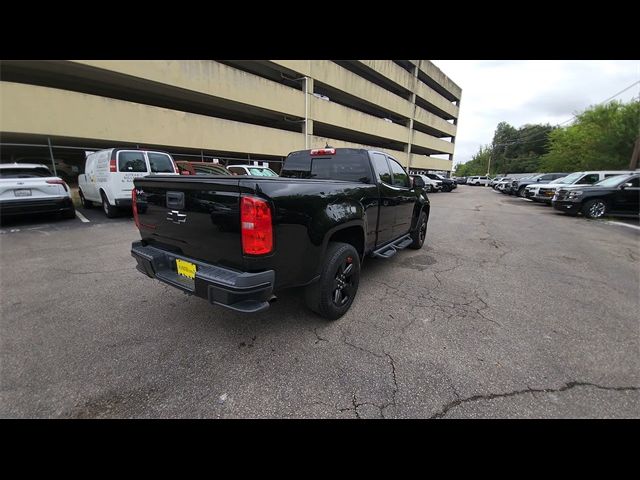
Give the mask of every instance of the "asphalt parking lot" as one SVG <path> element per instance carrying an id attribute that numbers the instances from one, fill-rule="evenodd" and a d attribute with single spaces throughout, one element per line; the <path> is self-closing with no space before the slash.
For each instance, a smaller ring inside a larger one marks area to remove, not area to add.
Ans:
<path id="1" fill-rule="evenodd" d="M 329 323 L 306 310 L 299 291 L 284 292 L 268 311 L 251 317 L 220 309 L 139 274 L 128 250 L 138 235 L 130 216 L 109 220 L 98 210 L 80 212 L 90 221 L 45 219 L 11 222 L 0 227 L 1 342 L 0 363 L 0 416 L 4 418 L 264 418 L 640 418 L 640 232 L 625 225 L 566 217 L 551 208 L 494 192 L 490 188 L 462 186 L 453 192 L 431 195 L 432 210 L 425 247 L 418 251 L 404 250 L 390 260 L 365 260 L 357 299 L 349 312 L 337 322 Z"/>

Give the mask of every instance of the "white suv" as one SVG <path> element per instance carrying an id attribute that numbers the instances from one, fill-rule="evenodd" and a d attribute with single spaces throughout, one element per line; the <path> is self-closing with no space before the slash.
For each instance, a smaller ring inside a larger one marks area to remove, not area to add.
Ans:
<path id="1" fill-rule="evenodd" d="M 469 177 L 467 180 L 467 185 L 481 185 L 485 186 L 489 185 L 489 184 L 491 180 L 488 176 L 472 176 L 474 177 Z"/>
<path id="2" fill-rule="evenodd" d="M 84 208 L 91 208 L 94 203 L 101 204 L 106 215 L 110 218 L 115 217 L 119 207 L 131 207 L 131 192 L 133 188 L 133 180 L 150 174 L 163 175 L 180 175 L 173 159 L 169 154 L 164 152 L 123 148 L 113 148 L 92 153 L 87 156 L 85 168 L 85 173 L 78 176 L 79 197 Z"/>
<path id="3" fill-rule="evenodd" d="M 69 188 L 62 179 L 53 175 L 47 166 L 40 164 L 30 164 L 12 163 L 10 164 L 0 164 L 0 215 L 5 216 L 44 213 L 59 213 L 65 218 L 75 218 L 75 210 Z"/>

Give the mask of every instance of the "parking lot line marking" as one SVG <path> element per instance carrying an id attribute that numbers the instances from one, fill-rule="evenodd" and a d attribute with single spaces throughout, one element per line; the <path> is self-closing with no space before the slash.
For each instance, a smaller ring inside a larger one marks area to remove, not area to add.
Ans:
<path id="1" fill-rule="evenodd" d="M 78 211 L 76 209 L 76 215 L 81 221 L 85 223 L 89 223 L 90 221 L 82 214 Z"/>
<path id="2" fill-rule="evenodd" d="M 638 230 L 640 230 L 640 226 L 631 225 L 626 223 L 619 222 L 613 221 L 607 221 L 607 223 L 624 226 L 627 227 Z"/>

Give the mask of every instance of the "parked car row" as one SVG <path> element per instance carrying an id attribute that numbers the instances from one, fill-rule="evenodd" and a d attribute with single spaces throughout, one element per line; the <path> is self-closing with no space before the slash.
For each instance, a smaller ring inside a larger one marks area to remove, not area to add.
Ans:
<path id="1" fill-rule="evenodd" d="M 425 185 L 424 189 L 429 193 L 438 192 L 449 192 L 457 188 L 457 183 L 452 179 L 444 177 L 438 174 L 430 173 L 424 174 L 418 174 L 410 175 L 412 179 L 419 177 L 424 181 Z"/>
<path id="2" fill-rule="evenodd" d="M 497 191 L 506 194 L 516 195 L 526 199 L 551 205 L 556 209 L 571 215 L 581 214 L 587 218 L 600 218 L 607 215 L 628 216 L 640 216 L 640 171 L 620 170 L 608 170 L 604 171 L 586 171 L 570 173 L 555 173 L 535 174 L 520 179 L 502 178 L 494 179 L 492 187 Z"/>
<path id="3" fill-rule="evenodd" d="M 209 162 L 175 161 L 169 153 L 159 151 L 125 148 L 112 148 L 94 152 L 86 156 L 85 173 L 78 175 L 78 193 L 82 206 L 87 209 L 99 205 L 107 217 L 112 218 L 118 215 L 120 210 L 132 208 L 131 194 L 134 179 L 146 176 L 150 174 L 161 176 L 190 175 L 239 175 L 267 177 L 278 177 L 277 173 L 267 167 L 254 165 L 230 165 L 226 166 Z M 44 213 L 59 213 L 65 218 L 75 218 L 75 211 L 70 188 L 63 178 L 54 176 L 46 165 L 33 163 L 0 164 L 0 216 L 15 216 Z"/>

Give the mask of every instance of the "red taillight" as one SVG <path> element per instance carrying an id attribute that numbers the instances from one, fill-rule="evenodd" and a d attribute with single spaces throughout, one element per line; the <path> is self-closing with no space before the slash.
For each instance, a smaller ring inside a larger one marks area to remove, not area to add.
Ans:
<path id="1" fill-rule="evenodd" d="M 140 227 L 138 215 L 137 204 L 137 194 L 135 186 L 132 190 L 132 208 L 134 220 L 135 223 L 138 228 Z"/>
<path id="2" fill-rule="evenodd" d="M 116 162 L 115 158 L 112 158 L 110 161 L 110 172 L 117 172 Z"/>
<path id="3" fill-rule="evenodd" d="M 254 197 L 243 196 L 241 199 L 241 226 L 243 253 L 251 255 L 261 255 L 271 253 L 273 246 L 273 239 L 271 210 L 267 202 L 261 199 Z"/>
<path id="4" fill-rule="evenodd" d="M 310 155 L 312 156 L 331 155 L 335 155 L 336 151 L 335 148 L 325 148 L 323 149 L 317 149 L 311 150 Z"/>
<path id="5" fill-rule="evenodd" d="M 46 183 L 51 184 L 57 184 L 62 185 L 66 192 L 67 190 L 68 192 L 68 188 L 66 183 L 62 180 L 55 179 L 53 180 L 46 180 Z"/>

